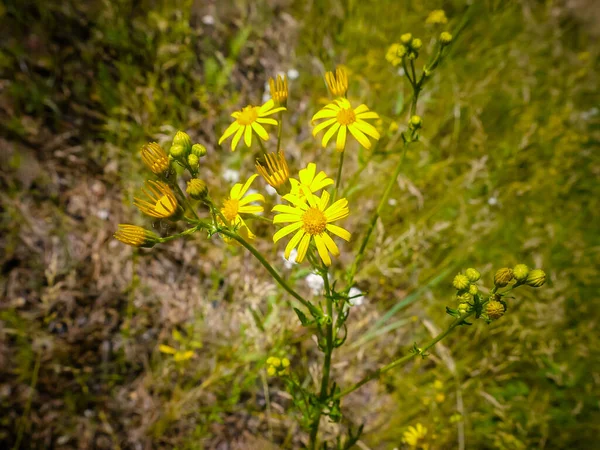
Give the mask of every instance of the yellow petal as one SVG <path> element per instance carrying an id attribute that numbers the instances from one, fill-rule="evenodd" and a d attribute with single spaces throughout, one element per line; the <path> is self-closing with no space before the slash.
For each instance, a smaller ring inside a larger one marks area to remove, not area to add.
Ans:
<path id="1" fill-rule="evenodd" d="M 244 137 L 244 141 L 247 147 L 249 147 L 251 146 L 252 138 L 252 127 L 248 125 L 246 125 L 245 128 Z"/>
<path id="2" fill-rule="evenodd" d="M 320 201 L 318 206 L 321 211 L 325 211 L 327 207 L 327 205 L 330 199 L 330 195 L 327 191 L 323 191 Z"/>
<path id="3" fill-rule="evenodd" d="M 299 176 L 301 183 L 307 186 L 309 186 L 312 182 L 314 178 L 316 170 L 316 164 L 312 163 L 309 163 L 306 168 L 303 169 L 299 171 Z"/>
<path id="4" fill-rule="evenodd" d="M 275 233 L 273 237 L 273 240 L 275 243 L 282 238 L 287 235 L 297 230 L 303 226 L 303 222 L 299 221 L 286 226 L 282 228 Z"/>
<path id="5" fill-rule="evenodd" d="M 353 124 L 361 131 L 369 136 L 374 137 L 372 138 L 377 139 L 381 138 L 379 133 L 374 126 L 368 123 L 361 120 L 358 120 Z"/>
<path id="6" fill-rule="evenodd" d="M 339 256 L 340 252 L 338 247 L 329 235 L 328 233 L 322 233 L 321 236 L 327 248 L 334 256 Z"/>
<path id="7" fill-rule="evenodd" d="M 355 115 L 369 111 L 369 109 L 365 104 L 361 104 L 356 108 L 354 109 L 354 113 Z"/>
<path id="8" fill-rule="evenodd" d="M 265 200 L 263 195 L 258 193 L 254 193 L 244 197 L 240 200 L 239 201 L 239 206 L 242 206 L 255 201 L 264 202 Z"/>
<path id="9" fill-rule="evenodd" d="M 349 241 L 351 237 L 351 233 L 344 229 L 338 226 L 331 224 L 326 224 L 326 229 L 335 235 L 347 241 Z"/>
<path id="10" fill-rule="evenodd" d="M 322 140 L 322 147 L 326 147 L 329 141 L 335 133 L 340 127 L 340 124 L 336 122 L 331 127 L 325 134 Z"/>
<path id="11" fill-rule="evenodd" d="M 363 132 L 359 130 L 356 126 L 356 122 L 348 126 L 349 130 L 351 133 L 361 145 L 367 149 L 371 149 L 371 144 L 370 142 Z"/>
<path id="12" fill-rule="evenodd" d="M 256 119 L 256 121 L 257 123 L 275 125 L 279 124 L 278 123 L 276 119 L 268 118 L 262 118 L 260 117 Z"/>
<path id="13" fill-rule="evenodd" d="M 273 213 L 274 212 L 279 212 L 298 215 L 300 217 L 303 213 L 303 211 L 297 208 L 289 206 L 290 205 L 277 205 L 272 208 Z"/>
<path id="14" fill-rule="evenodd" d="M 239 213 L 254 214 L 264 211 L 264 207 L 259 205 L 246 205 L 248 206 L 243 206 L 239 207 L 238 211 Z"/>
<path id="15" fill-rule="evenodd" d="M 241 138 L 244 131 L 244 127 L 242 126 L 240 126 L 240 127 L 237 131 L 232 141 L 231 146 L 231 150 L 234 152 Z"/>
<path id="16" fill-rule="evenodd" d="M 339 153 L 340 152 L 344 151 L 346 143 L 346 139 L 347 127 L 346 125 L 340 127 L 337 137 L 336 142 L 336 149 Z"/>
<path id="17" fill-rule="evenodd" d="M 249 177 L 247 181 L 246 181 L 239 194 L 239 197 L 234 197 L 239 199 L 242 197 L 243 197 L 250 187 L 252 183 L 256 178 L 259 175 L 257 174 L 253 174 L 253 175 Z"/>
<path id="18" fill-rule="evenodd" d="M 253 122 L 251 126 L 252 126 L 252 128 L 261 139 L 265 140 L 265 141 L 269 139 L 269 135 L 268 134 L 263 126 L 256 122 Z"/>
<path id="19" fill-rule="evenodd" d="M 324 173 L 326 172 L 320 171 L 313 180 L 310 186 L 311 192 L 315 192 L 321 189 L 326 186 L 334 184 L 334 183 L 333 179 L 326 177 L 328 176 Z"/>
<path id="20" fill-rule="evenodd" d="M 311 120 L 312 121 L 318 120 L 319 119 L 336 117 L 338 113 L 337 111 L 330 109 L 326 109 L 324 108 L 319 111 L 315 114 L 313 116 Z"/>
<path id="21" fill-rule="evenodd" d="M 326 266 L 330 266 L 331 264 L 331 259 L 328 253 L 327 248 L 321 237 L 322 236 L 316 235 L 315 234 L 314 239 L 319 255 Z"/>
<path id="22" fill-rule="evenodd" d="M 302 238 L 298 247 L 298 254 L 295 260 L 299 263 L 303 261 L 306 255 L 310 241 L 310 239 L 311 235 L 307 234 L 305 234 Z"/>
<path id="23" fill-rule="evenodd" d="M 285 249 L 284 255 L 286 259 L 289 259 L 292 250 L 297 246 L 304 234 L 304 230 L 298 230 L 298 231 L 292 238 L 287 245 Z"/>
<path id="24" fill-rule="evenodd" d="M 360 120 L 369 119 L 378 119 L 379 117 L 380 116 L 376 113 L 372 111 L 365 112 L 358 114 L 357 115 L 355 110 L 356 118 L 357 119 L 362 119 Z"/>
<path id="25" fill-rule="evenodd" d="M 221 137 L 218 142 L 219 145 L 226 139 L 234 133 L 240 126 L 237 122 L 233 122 L 225 131 Z"/>
<path id="26" fill-rule="evenodd" d="M 160 352 L 168 354 L 173 354 L 177 353 L 177 350 L 174 348 L 167 345 L 159 345 L 159 348 Z"/>
<path id="27" fill-rule="evenodd" d="M 301 220 L 301 216 L 294 214 L 279 214 L 274 216 L 273 221 L 274 224 L 280 223 L 291 222 L 296 222 Z"/>
<path id="28" fill-rule="evenodd" d="M 313 128 L 312 135 L 315 136 L 321 131 L 334 123 L 338 120 L 335 118 L 332 119 L 329 119 L 322 122 Z"/>

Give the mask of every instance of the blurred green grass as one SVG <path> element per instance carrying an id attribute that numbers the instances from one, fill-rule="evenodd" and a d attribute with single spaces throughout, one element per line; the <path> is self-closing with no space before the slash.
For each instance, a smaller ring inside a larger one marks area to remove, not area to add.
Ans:
<path id="1" fill-rule="evenodd" d="M 424 24 L 430 10 L 442 7 L 450 19 L 449 31 L 465 23 L 447 59 L 428 84 L 418 110 L 425 120 L 421 143 L 411 149 L 390 206 L 383 215 L 358 283 L 369 301 L 353 311 L 349 343 L 335 358 L 334 375 L 345 385 L 425 339 L 449 322 L 443 308 L 452 302 L 450 284 L 454 271 L 477 266 L 488 281 L 496 268 L 521 262 L 546 269 L 550 281 L 542 290 L 519 292 L 503 319 L 489 326 L 478 324 L 454 334 L 431 357 L 389 375 L 380 384 L 367 386 L 346 400 L 350 422 L 368 422 L 362 444 L 370 448 L 400 448 L 403 430 L 418 422 L 428 427 L 430 448 L 591 448 L 598 434 L 598 290 L 598 31 L 581 19 L 582 10 L 551 2 L 428 2 L 394 1 L 230 2 L 226 3 L 123 1 L 2 3 L 0 125 L 2 132 L 2 292 L 6 300 L 0 310 L 0 442 L 10 449 L 22 433 L 22 447 L 97 448 L 135 447 L 215 448 L 233 441 L 245 442 L 246 448 L 269 448 L 267 440 L 287 448 L 298 448 L 302 436 L 288 416 L 295 413 L 277 381 L 264 379 L 264 361 L 269 354 L 290 354 L 298 373 L 314 373 L 317 353 L 288 306 L 259 268 L 240 251 L 215 248 L 202 239 L 141 253 L 110 247 L 110 234 L 117 221 L 141 221 L 131 206 L 131 194 L 145 176 L 136 151 L 145 140 L 168 142 L 175 130 L 184 129 L 210 149 L 205 174 L 215 198 L 229 189 L 221 174 L 232 167 L 245 176 L 253 171 L 253 160 L 241 151 L 232 154 L 214 145 L 234 107 L 261 100 L 265 80 L 279 70 L 297 69 L 301 76 L 291 82 L 290 112 L 284 136 L 295 168 L 313 159 L 326 169 L 335 165 L 335 157 L 310 138 L 308 120 L 326 96 L 322 73 L 344 63 L 351 72 L 350 98 L 363 101 L 382 116 L 381 129 L 406 122 L 409 91 L 402 78 L 384 59 L 386 48 L 406 31 L 423 39 L 426 58 L 440 29 Z M 370 161 L 348 193 L 352 211 L 374 209 L 382 184 L 399 158 L 389 132 L 380 146 L 391 154 L 361 155 Z M 156 350 L 159 344 L 177 346 L 172 330 L 203 343 L 193 359 L 179 364 Z M 306 272 L 298 266 L 285 274 L 304 289 Z M 358 153 L 348 151 L 348 177 L 362 166 Z M 111 219 L 91 215 L 96 201 L 105 202 Z M 354 214 L 349 226 L 357 230 L 369 219 L 367 214 Z M 352 246 L 345 247 L 337 276 L 351 259 Z M 266 237 L 259 245 L 275 259 L 279 258 Z M 269 236 L 266 226 L 257 226 L 260 235 Z M 39 378 L 32 383 L 39 360 Z"/>

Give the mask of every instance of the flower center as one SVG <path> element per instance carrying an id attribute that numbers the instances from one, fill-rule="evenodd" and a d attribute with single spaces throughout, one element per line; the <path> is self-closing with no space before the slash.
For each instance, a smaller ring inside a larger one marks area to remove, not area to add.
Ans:
<path id="1" fill-rule="evenodd" d="M 342 109 L 338 112 L 337 117 L 337 121 L 342 125 L 349 125 L 355 122 L 356 121 L 356 117 L 353 109 L 349 108 L 351 109 Z"/>
<path id="2" fill-rule="evenodd" d="M 235 199 L 228 199 L 224 201 L 224 205 L 222 209 L 222 213 L 229 222 L 233 222 L 235 218 L 236 218 L 238 214 L 239 204 L 239 200 Z"/>
<path id="3" fill-rule="evenodd" d="M 304 231 L 312 235 L 322 234 L 321 233 L 326 230 L 327 220 L 323 212 L 319 209 L 314 207 L 310 207 L 302 216 L 303 226 Z"/>
<path id="4" fill-rule="evenodd" d="M 236 120 L 241 125 L 251 125 L 258 117 L 258 112 L 259 108 L 250 105 L 243 108 Z"/>

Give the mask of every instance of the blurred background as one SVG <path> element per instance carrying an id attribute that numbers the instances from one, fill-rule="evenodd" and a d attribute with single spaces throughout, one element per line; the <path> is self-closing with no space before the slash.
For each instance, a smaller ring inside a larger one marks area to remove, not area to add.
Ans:
<path id="1" fill-rule="evenodd" d="M 287 355 L 306 384 L 316 383 L 322 355 L 289 306 L 289 300 L 247 253 L 201 235 L 143 251 L 127 247 L 111 238 L 119 222 L 151 226 L 165 235 L 181 226 L 148 221 L 132 205 L 133 196 L 149 174 L 139 158 L 139 146 L 153 139 L 168 147 L 178 128 L 209 148 L 201 172 L 214 198 L 224 198 L 232 184 L 253 174 L 253 152 L 241 147 L 234 153 L 215 145 L 235 109 L 264 100 L 267 78 L 286 72 L 291 86 L 283 139 L 292 173 L 314 160 L 331 175 L 338 156 L 311 137 L 310 117 L 328 100 L 323 74 L 341 63 L 350 70 L 350 98 L 377 111 L 386 152 L 368 155 L 351 146 L 347 151 L 344 180 L 352 214 L 344 225 L 359 237 L 399 156 L 392 137 L 405 127 L 410 91 L 402 73 L 385 60 L 386 49 L 406 31 L 424 40 L 419 67 L 435 49 L 435 38 L 444 30 L 457 33 L 448 56 L 427 85 L 417 109 L 425 122 L 420 143 L 409 151 L 401 177 L 373 237 L 357 284 L 363 294 L 350 314 L 348 343 L 334 355 L 333 376 L 345 387 L 449 325 L 444 306 L 453 305 L 451 281 L 457 271 L 477 267 L 489 287 L 495 269 L 521 263 L 545 269 L 550 279 L 542 289 L 518 289 L 505 316 L 497 322 L 463 327 L 437 346 L 430 357 L 405 366 L 345 397 L 346 421 L 321 426 L 326 438 L 365 422 L 359 449 L 410 448 L 401 438 L 409 425 L 422 424 L 428 430 L 418 449 L 595 449 L 600 431 L 599 284 L 599 118 L 598 75 L 600 6 L 593 0 L 524 1 L 294 0 L 248 1 L 2 0 L 0 10 L 0 447 L 75 449 L 257 449 L 302 448 L 307 437 L 294 420 L 295 411 L 280 379 L 266 377 L 265 360 L 270 355 Z M 271 241 L 272 228 L 256 222 L 257 246 L 308 297 L 319 291 L 305 265 L 290 265 Z M 340 278 L 360 240 L 345 245 L 332 273 Z M 444 9 L 448 24 L 426 24 L 426 18 L 434 9 Z"/>

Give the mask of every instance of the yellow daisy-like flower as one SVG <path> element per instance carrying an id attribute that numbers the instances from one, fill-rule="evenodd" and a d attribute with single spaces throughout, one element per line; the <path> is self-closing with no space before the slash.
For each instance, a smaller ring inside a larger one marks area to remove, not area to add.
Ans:
<path id="1" fill-rule="evenodd" d="M 427 443 L 423 442 L 426 436 L 427 432 L 427 428 L 423 427 L 419 422 L 416 427 L 410 426 L 407 431 L 403 433 L 403 441 L 408 445 L 413 448 L 420 448 L 425 450 L 429 448 L 429 446 Z"/>
<path id="2" fill-rule="evenodd" d="M 269 84 L 271 96 L 274 101 L 276 105 L 285 107 L 287 103 L 288 93 L 288 82 L 287 77 L 285 74 L 282 79 L 281 75 L 277 75 L 276 79 L 269 78 Z"/>
<path id="3" fill-rule="evenodd" d="M 154 233 L 139 226 L 127 224 L 118 224 L 118 230 L 114 235 L 115 238 L 125 244 L 136 247 L 152 248 L 157 242 L 158 244 L 160 238 Z"/>
<path id="4" fill-rule="evenodd" d="M 245 145 L 250 148 L 252 141 L 253 130 L 262 140 L 268 140 L 269 136 L 262 124 L 277 125 L 278 123 L 276 119 L 266 117 L 286 109 L 285 107 L 276 107 L 272 98 L 260 107 L 248 105 L 240 111 L 237 111 L 231 114 L 236 120 L 227 128 L 219 140 L 219 145 L 229 137 L 235 133 L 231 145 L 231 150 L 234 152 L 243 134 Z"/>
<path id="5" fill-rule="evenodd" d="M 169 161 L 166 153 L 158 143 L 153 142 L 144 145 L 140 152 L 143 161 L 146 165 L 153 173 L 158 175 L 163 174 L 169 169 Z"/>
<path id="6" fill-rule="evenodd" d="M 143 213 L 155 218 L 167 218 L 171 217 L 177 212 L 178 204 L 175 195 L 167 184 L 159 181 L 153 181 L 151 180 L 146 182 L 145 188 L 141 189 L 146 198 L 140 198 L 134 197 L 134 205 Z"/>
<path id="7" fill-rule="evenodd" d="M 272 187 L 281 195 L 290 192 L 289 177 L 289 169 L 285 158 L 284 151 L 275 152 L 265 155 L 265 161 L 264 166 L 258 158 L 256 161 L 255 166 L 258 172 L 265 180 Z"/>
<path id="8" fill-rule="evenodd" d="M 301 198 L 305 196 L 304 192 L 307 191 L 311 193 L 315 193 L 327 186 L 334 184 L 334 181 L 326 175 L 324 171 L 320 171 L 317 175 L 316 170 L 316 163 L 309 163 L 306 168 L 299 171 L 299 180 L 290 177 L 291 189 L 291 194 Z"/>
<path id="9" fill-rule="evenodd" d="M 296 232 L 285 248 L 285 258 L 289 258 L 292 250 L 297 247 L 298 251 L 296 262 L 302 262 L 306 255 L 311 239 L 315 244 L 319 255 L 326 266 L 331 265 L 330 252 L 335 256 L 339 255 L 339 249 L 328 233 L 329 232 L 347 241 L 351 238 L 350 232 L 331 223 L 349 216 L 348 202 L 345 198 L 337 201 L 328 207 L 330 196 L 328 192 L 324 191 L 320 198 L 306 191 L 306 196 L 302 199 L 291 194 L 282 197 L 293 205 L 276 205 L 272 210 L 281 213 L 274 216 L 273 224 L 292 222 L 275 233 L 273 237 L 274 243 L 292 232 Z"/>
<path id="10" fill-rule="evenodd" d="M 440 10 L 435 10 L 431 11 L 426 20 L 426 24 L 434 24 L 432 25 L 441 24 L 445 24 L 449 21 L 448 20 L 444 11 L 445 10 L 438 9 Z"/>
<path id="11" fill-rule="evenodd" d="M 334 97 L 345 97 L 346 93 L 348 89 L 348 77 L 346 69 L 342 66 L 336 67 L 335 76 L 333 72 L 326 72 L 325 77 L 327 85 L 330 91 Z"/>
<path id="12" fill-rule="evenodd" d="M 371 143 L 368 138 L 367 135 L 377 140 L 381 137 L 379 133 L 371 124 L 365 122 L 365 119 L 379 119 L 378 114 L 370 110 L 366 105 L 362 104 L 355 109 L 353 109 L 349 101 L 343 98 L 339 98 L 324 107 L 311 118 L 313 122 L 319 119 L 327 119 L 316 125 L 313 131 L 313 136 L 328 127 L 329 128 L 322 139 L 322 146 L 326 147 L 328 143 L 337 131 L 336 146 L 336 150 L 340 152 L 344 151 L 346 144 L 346 138 L 348 130 L 361 145 L 367 149 L 371 149 Z"/>
<path id="13" fill-rule="evenodd" d="M 254 239 L 255 235 L 250 231 L 240 214 L 256 214 L 264 211 L 263 206 L 257 205 L 250 205 L 251 202 L 265 202 L 263 194 L 253 193 L 245 196 L 253 181 L 258 175 L 254 174 L 244 184 L 240 183 L 235 184 L 230 191 L 229 199 L 224 200 L 221 212 L 230 226 L 237 227 L 241 235 L 250 239 Z"/>

